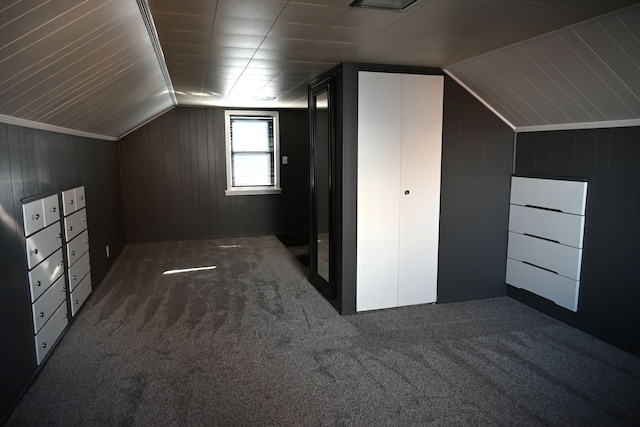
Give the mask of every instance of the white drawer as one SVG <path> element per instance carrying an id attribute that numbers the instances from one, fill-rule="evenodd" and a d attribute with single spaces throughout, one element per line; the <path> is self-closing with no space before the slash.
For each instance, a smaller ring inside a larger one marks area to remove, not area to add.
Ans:
<path id="1" fill-rule="evenodd" d="M 584 216 L 574 215 L 521 206 L 510 204 L 509 231 L 513 231 L 522 234 L 528 234 L 558 242 L 562 244 L 578 248 L 582 248 L 583 240 Z"/>
<path id="2" fill-rule="evenodd" d="M 71 296 L 71 308 L 72 316 L 75 316 L 80 308 L 84 303 L 92 291 L 91 275 L 89 273 L 76 288 L 72 291 Z"/>
<path id="3" fill-rule="evenodd" d="M 575 280 L 580 280 L 582 249 L 575 248 L 535 238 L 512 232 L 509 232 L 508 251 L 508 257 L 518 261 L 525 261 L 541 267 L 547 269 L 551 270 L 562 276 Z"/>
<path id="4" fill-rule="evenodd" d="M 69 282 L 70 290 L 73 290 L 82 280 L 87 274 L 90 270 L 90 256 L 89 252 L 85 252 L 85 253 L 69 270 Z"/>
<path id="5" fill-rule="evenodd" d="M 62 243 L 59 222 L 58 222 L 34 234 L 26 239 L 26 245 L 28 268 L 31 269 L 37 265 L 58 249 L 60 248 Z"/>
<path id="6" fill-rule="evenodd" d="M 28 236 L 43 228 L 45 223 L 44 218 L 43 204 L 41 199 L 22 205 L 23 215 L 24 231 L 24 235 Z"/>
<path id="7" fill-rule="evenodd" d="M 88 230 L 86 230 L 69 242 L 67 244 L 67 259 L 69 267 L 73 265 L 83 254 L 89 250 Z"/>
<path id="8" fill-rule="evenodd" d="M 77 211 L 70 215 L 64 218 L 65 236 L 66 241 L 69 242 L 87 228 L 86 215 L 86 210 L 82 209 Z"/>
<path id="9" fill-rule="evenodd" d="M 85 207 L 86 206 L 84 186 L 81 186 L 74 189 L 76 208 L 76 210 L 78 210 Z"/>
<path id="10" fill-rule="evenodd" d="M 63 208 L 64 216 L 67 216 L 76 211 L 75 193 L 74 189 L 70 189 L 62 192 L 62 196 Z"/>
<path id="11" fill-rule="evenodd" d="M 527 290 L 533 293 L 548 299 L 560 306 L 575 312 L 578 306 L 579 282 L 526 264 L 509 258 L 507 258 L 506 283 L 519 288 Z"/>
<path id="12" fill-rule="evenodd" d="M 49 319 L 62 302 L 66 300 L 66 296 L 65 279 L 63 274 L 32 306 L 34 329 L 34 333 L 38 333 L 40 329 L 44 326 Z"/>
<path id="13" fill-rule="evenodd" d="M 55 312 L 41 330 L 35 337 L 36 354 L 38 366 L 43 361 L 45 357 L 52 348 L 57 340 L 60 336 L 68 323 L 68 317 L 67 306 L 64 302 Z"/>
<path id="14" fill-rule="evenodd" d="M 56 279 L 61 276 L 64 271 L 64 264 L 62 251 L 60 248 L 58 251 L 37 266 L 33 270 L 29 271 L 29 278 L 32 302 L 34 302 L 54 283 Z"/>
<path id="15" fill-rule="evenodd" d="M 516 177 L 512 177 L 511 192 L 511 196 L 510 203 L 524 206 L 527 205 L 541 207 L 578 215 L 585 215 L 587 188 L 587 182 L 548 179 Z"/>
<path id="16" fill-rule="evenodd" d="M 52 195 L 43 199 L 42 198 L 43 209 L 45 220 L 45 226 L 48 226 L 60 220 L 60 212 L 58 199 L 58 195 Z"/>

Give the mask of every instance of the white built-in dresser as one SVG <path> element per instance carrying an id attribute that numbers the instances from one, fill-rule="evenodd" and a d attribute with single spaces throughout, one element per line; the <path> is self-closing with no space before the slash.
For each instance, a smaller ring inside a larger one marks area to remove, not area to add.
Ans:
<path id="1" fill-rule="evenodd" d="M 67 272 L 69 288 L 71 313 L 74 317 L 92 291 L 90 268 L 89 241 L 87 226 L 87 218 L 84 186 L 81 186 L 62 192 L 62 197 L 64 217 L 65 249 L 67 257 Z"/>
<path id="2" fill-rule="evenodd" d="M 35 343 L 36 360 L 38 364 L 42 362 L 62 333 L 68 323 L 68 310 L 67 305 L 62 244 L 62 236 L 60 224 L 60 213 L 58 195 L 54 194 L 47 197 L 36 199 L 23 204 L 23 216 L 24 232 L 26 239 L 26 250 Z"/>
<path id="3" fill-rule="evenodd" d="M 69 322 L 69 314 L 75 316 L 92 291 L 86 208 L 84 187 L 80 186 L 60 193 L 26 199 L 23 203 L 23 225 L 26 244 L 26 253 L 35 345 L 36 361 L 40 365 L 62 335 Z"/>
<path id="4" fill-rule="evenodd" d="M 522 177 L 512 176 L 510 207 L 508 253 L 506 273 L 506 283 L 518 288 L 523 289 L 550 300 L 556 304 L 574 312 L 578 310 L 587 192 L 587 182 L 574 180 Z"/>

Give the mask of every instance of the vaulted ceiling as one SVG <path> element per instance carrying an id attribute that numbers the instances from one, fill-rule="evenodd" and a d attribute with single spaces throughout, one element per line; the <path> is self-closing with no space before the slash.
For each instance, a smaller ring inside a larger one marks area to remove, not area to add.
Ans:
<path id="1" fill-rule="evenodd" d="M 637 103 L 640 56 L 640 21 L 637 7 L 622 9 L 636 2 L 624 0 L 421 0 L 404 12 L 351 8 L 349 0 L 134 0 L 14 0 L 0 7 L 0 121 L 116 139 L 175 105 L 209 105 L 255 107 L 306 107 L 306 83 L 322 72 L 344 61 L 442 67 L 517 129 L 571 123 L 637 120 L 640 107 Z M 569 29 L 557 30 L 602 15 L 597 19 Z"/>

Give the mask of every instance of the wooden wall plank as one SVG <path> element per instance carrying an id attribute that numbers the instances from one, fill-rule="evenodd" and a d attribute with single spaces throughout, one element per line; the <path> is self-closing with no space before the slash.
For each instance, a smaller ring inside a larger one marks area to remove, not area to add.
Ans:
<path id="1" fill-rule="evenodd" d="M 199 171 L 194 177 L 198 190 L 197 196 L 199 201 L 199 208 L 195 216 L 199 221 L 198 235 L 212 235 L 210 216 L 210 199 L 209 195 L 210 191 L 209 151 L 207 143 L 207 109 L 194 109 L 195 117 L 195 127 L 196 137 L 195 164 L 194 170 Z"/>
<path id="2" fill-rule="evenodd" d="M 150 133 L 150 152 L 144 155 L 151 163 L 154 180 L 133 179 L 123 173 L 124 187 L 135 194 L 153 194 L 164 199 L 166 206 L 158 206 L 143 219 L 136 216 L 135 209 L 125 207 L 126 230 L 144 230 L 140 233 L 127 233 L 127 242 L 140 242 L 223 236 L 292 233 L 306 233 L 308 228 L 308 135 L 306 110 L 280 110 L 281 142 L 281 152 L 293 152 L 295 161 L 281 176 L 283 191 L 281 195 L 239 196 L 226 196 L 226 163 L 224 125 L 224 108 L 210 108 L 181 107 L 171 111 L 124 138 L 121 142 L 121 146 L 135 143 L 138 134 L 148 129 Z M 140 164 L 143 160 L 136 151 L 122 149 L 123 164 Z M 164 220 L 168 227 L 164 230 L 160 225 Z M 157 123 L 162 123 L 161 130 Z"/>
<path id="3" fill-rule="evenodd" d="M 215 136 L 214 125 L 214 109 L 206 109 L 206 141 L 208 161 L 208 167 L 206 179 L 209 183 L 209 187 L 208 198 L 210 207 L 210 211 L 208 215 L 210 235 L 214 236 L 221 235 L 220 231 L 218 215 L 218 202 L 217 197 L 219 181 L 218 174 L 216 174 L 217 162 L 216 151 L 213 142 Z"/>
<path id="4" fill-rule="evenodd" d="M 0 361 L 6 374 L 0 383 L 0 414 L 5 415 L 36 372 L 37 367 L 34 348 L 32 319 L 22 221 L 22 199 L 53 191 L 59 192 L 78 184 L 85 185 L 89 218 L 92 282 L 94 287 L 98 286 L 124 247 L 119 161 L 117 143 L 83 138 L 8 125 L 0 124 L 0 259 L 0 277 L 2 281 L 0 288 L 0 338 L 4 347 L 12 351 L 0 351 Z M 104 254 L 104 245 L 110 244 L 111 256 L 108 260 Z"/>
<path id="5" fill-rule="evenodd" d="M 619 128 L 548 132 L 553 142 L 543 149 L 518 149 L 516 155 L 516 173 L 527 173 L 530 164 L 549 161 L 553 166 L 545 176 L 557 175 L 571 177 L 586 178 L 588 183 L 584 246 L 578 311 L 574 313 L 563 309 L 548 301 L 526 292 L 510 287 L 508 291 L 510 295 L 538 309 L 635 353 L 640 355 L 640 318 L 636 307 L 640 299 L 640 289 L 637 285 L 637 262 L 640 257 L 640 247 L 637 243 L 640 233 L 640 127 Z M 544 140 L 539 133 L 518 134 L 518 145 L 537 145 Z M 568 155 L 567 143 L 576 148 L 573 156 Z"/>
<path id="6" fill-rule="evenodd" d="M 438 296 L 438 302 L 454 301 L 502 295 L 507 292 L 504 280 L 508 226 L 509 193 L 513 154 L 513 131 L 450 78 L 445 77 L 445 89 L 442 170 Z"/>

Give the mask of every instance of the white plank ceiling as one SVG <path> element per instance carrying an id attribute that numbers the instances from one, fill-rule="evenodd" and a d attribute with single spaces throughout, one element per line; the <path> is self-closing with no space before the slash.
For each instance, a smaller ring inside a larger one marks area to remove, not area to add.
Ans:
<path id="1" fill-rule="evenodd" d="M 137 3 L 133 0 L 93 0 L 17 1 L 2 1 L 0 8 L 0 113 L 6 122 L 19 118 L 18 124 L 42 124 L 97 135 L 117 137 L 172 106 L 172 99 Z"/>
<path id="2" fill-rule="evenodd" d="M 42 125 L 117 138 L 176 104 L 257 107 L 306 107 L 306 84 L 311 79 L 340 62 L 351 61 L 446 68 L 490 103 L 516 127 L 555 123 L 546 104 L 549 97 L 564 122 L 598 121 L 632 117 L 637 108 L 630 96 L 637 93 L 629 79 L 608 83 L 613 73 L 605 74 L 608 61 L 626 60 L 622 73 L 636 73 L 638 33 L 624 28 L 637 28 L 637 15 L 623 25 L 612 21 L 562 39 L 567 47 L 558 49 L 552 40 L 545 45 L 545 38 L 535 39 L 535 52 L 523 52 L 508 60 L 491 52 L 630 5 L 636 1 L 620 0 L 422 0 L 404 12 L 349 8 L 350 0 L 147 0 L 10 0 L 0 5 L 0 122 Z M 623 98 L 602 106 L 566 109 L 556 90 L 517 83 L 503 85 L 502 92 L 519 92 L 511 97 L 490 90 L 491 82 L 510 71 L 519 60 L 527 82 L 546 77 L 543 72 L 527 66 L 526 61 L 538 61 L 534 54 L 551 48 L 544 58 L 552 63 L 580 45 L 575 39 L 591 40 L 560 73 L 583 94 L 594 87 L 593 99 L 613 91 Z M 605 79 L 605 89 L 582 70 L 592 48 L 607 51 L 594 79 Z M 609 46 L 625 43 L 631 59 L 626 59 Z M 627 94 L 620 93 L 620 85 L 629 87 Z M 514 98 L 530 99 L 518 104 Z"/>
<path id="3" fill-rule="evenodd" d="M 518 131 L 544 130 L 609 126 L 640 125 L 640 6 L 635 6 L 496 51 L 469 59 L 447 67 L 447 72 L 460 81 L 491 107 Z"/>

